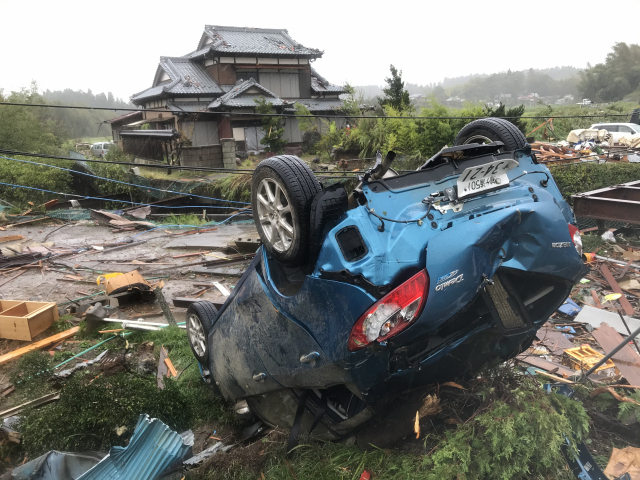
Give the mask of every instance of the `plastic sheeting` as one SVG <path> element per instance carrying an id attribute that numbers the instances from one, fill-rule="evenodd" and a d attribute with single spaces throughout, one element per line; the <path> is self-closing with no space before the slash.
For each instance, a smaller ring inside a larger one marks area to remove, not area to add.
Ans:
<path id="1" fill-rule="evenodd" d="M 587 140 L 594 140 L 600 142 L 607 140 L 607 136 L 609 135 L 608 131 L 603 129 L 599 130 L 593 129 L 578 129 L 576 130 L 572 130 L 567 137 L 567 141 L 574 144 Z"/>
<path id="2" fill-rule="evenodd" d="M 104 453 L 95 452 L 83 453 L 81 454 L 60 452 L 53 450 L 21 466 L 14 469 L 10 478 L 13 480 L 50 480 L 75 479 L 94 466 L 104 457 Z"/>

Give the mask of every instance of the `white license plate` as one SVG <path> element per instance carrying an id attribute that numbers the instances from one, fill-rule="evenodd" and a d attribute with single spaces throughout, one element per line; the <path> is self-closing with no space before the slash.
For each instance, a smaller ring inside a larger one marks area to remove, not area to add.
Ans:
<path id="1" fill-rule="evenodd" d="M 458 198 L 463 198 L 485 192 L 505 187 L 509 185 L 509 179 L 506 173 L 519 165 L 517 161 L 510 159 L 500 160 L 477 166 L 466 168 L 458 178 L 457 180 Z"/>

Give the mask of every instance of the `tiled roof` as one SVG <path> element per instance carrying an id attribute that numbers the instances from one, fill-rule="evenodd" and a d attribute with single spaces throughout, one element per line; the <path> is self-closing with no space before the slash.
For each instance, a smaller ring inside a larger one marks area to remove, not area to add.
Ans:
<path id="1" fill-rule="evenodd" d="M 166 105 L 169 110 L 174 113 L 194 113 L 207 111 L 207 108 L 210 102 L 209 101 L 191 102 L 168 101 Z"/>
<path id="2" fill-rule="evenodd" d="M 106 121 L 108 122 L 106 123 L 118 123 L 127 120 L 131 120 L 136 117 L 138 116 L 142 116 L 143 112 L 141 109 L 140 111 L 138 111 L 128 112 L 124 114 Z"/>
<path id="3" fill-rule="evenodd" d="M 180 95 L 188 95 L 219 94 L 224 92 L 207 72 L 201 64 L 195 63 L 184 57 L 161 57 L 160 62 L 160 66 L 170 78 L 171 80 L 160 85 L 150 88 L 131 97 L 132 101 L 138 101 L 160 95 L 165 92 Z"/>
<path id="4" fill-rule="evenodd" d="M 255 99 L 261 97 L 267 97 L 270 103 L 275 106 L 287 105 L 289 103 L 281 99 L 264 87 L 258 83 L 252 78 L 235 86 L 228 92 L 215 100 L 208 105 L 211 110 L 222 106 L 233 107 L 255 107 Z M 261 95 L 257 94 L 246 94 L 245 92 L 253 87 L 259 89 L 262 93 Z"/>
<path id="5" fill-rule="evenodd" d="M 327 111 L 336 111 L 343 107 L 343 101 L 338 98 L 316 98 L 314 99 L 296 99 L 295 103 L 299 103 L 305 106 L 310 112 Z M 286 107 L 287 111 L 295 111 L 295 105 Z"/>
<path id="6" fill-rule="evenodd" d="M 137 93 L 131 96 L 131 100 L 135 103 L 142 100 L 158 96 L 162 94 L 164 90 L 163 91 L 164 86 L 170 82 L 164 82 L 166 83 L 153 87 L 147 89 Z"/>
<path id="7" fill-rule="evenodd" d="M 317 58 L 322 56 L 323 52 L 317 49 L 305 47 L 291 38 L 286 29 L 262 29 L 242 27 L 230 27 L 206 25 L 200 48 L 209 47 L 211 51 L 222 53 L 283 55 Z M 203 45 L 207 41 L 212 42 L 207 45 Z"/>
<path id="8" fill-rule="evenodd" d="M 315 92 L 322 93 L 326 92 L 335 93 L 346 93 L 345 87 L 332 84 L 318 73 L 313 67 L 309 67 L 311 68 L 311 87 Z"/>

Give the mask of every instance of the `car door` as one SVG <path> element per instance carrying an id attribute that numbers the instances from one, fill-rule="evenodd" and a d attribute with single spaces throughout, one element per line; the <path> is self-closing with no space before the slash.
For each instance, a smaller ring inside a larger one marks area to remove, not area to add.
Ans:
<path id="1" fill-rule="evenodd" d="M 618 140 L 621 138 L 625 137 L 629 137 L 634 134 L 636 133 L 631 127 L 624 125 L 620 125 L 619 128 L 619 134 Z"/>

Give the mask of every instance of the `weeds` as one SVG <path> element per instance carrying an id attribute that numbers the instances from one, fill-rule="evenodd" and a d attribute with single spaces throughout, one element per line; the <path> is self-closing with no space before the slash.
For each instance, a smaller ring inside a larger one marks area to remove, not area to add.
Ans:
<path id="1" fill-rule="evenodd" d="M 207 220 L 204 220 L 201 215 L 191 214 L 172 214 L 164 219 L 159 223 L 167 225 L 190 225 L 199 226 L 207 223 Z"/>
<path id="2" fill-rule="evenodd" d="M 230 175 L 224 178 L 217 183 L 223 198 L 249 202 L 251 201 L 251 187 L 252 175 L 248 174 L 238 174 L 234 175 Z"/>
<path id="3" fill-rule="evenodd" d="M 31 458 L 52 449 L 72 451 L 81 451 L 107 449 L 113 445 L 125 445 L 133 432 L 135 424 L 140 414 L 146 414 L 161 420 L 175 430 L 180 432 L 212 420 L 228 423 L 232 421 L 221 399 L 215 396 L 201 379 L 187 340 L 185 331 L 174 326 L 154 332 L 136 332 L 128 337 L 129 347 L 135 350 L 136 345 L 145 341 L 153 341 L 157 352 L 163 344 L 178 372 L 184 371 L 178 379 L 164 379 L 164 390 L 158 389 L 155 374 L 141 375 L 133 373 L 118 373 L 112 376 L 83 372 L 76 373 L 62 388 L 60 401 L 41 408 L 26 411 L 20 423 L 19 430 L 22 435 L 24 448 Z M 23 376 L 51 366 L 51 361 L 37 351 L 38 356 L 30 354 L 23 357 L 17 371 L 23 371 Z M 123 426 L 127 428 L 126 433 L 119 437 L 115 430 Z M 37 382 L 44 383 L 41 377 Z"/>

